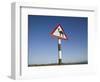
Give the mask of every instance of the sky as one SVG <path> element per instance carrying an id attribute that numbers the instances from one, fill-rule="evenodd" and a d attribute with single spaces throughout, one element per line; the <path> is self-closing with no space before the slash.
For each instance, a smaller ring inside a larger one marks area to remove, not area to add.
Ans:
<path id="1" fill-rule="evenodd" d="M 58 59 L 58 40 L 57 38 L 53 38 L 50 34 L 57 25 L 60 24 L 63 28 L 65 33 L 68 37 L 68 40 L 62 40 L 61 46 L 62 48 L 62 62 L 65 63 L 71 63 L 80 62 L 84 62 L 88 61 L 88 56 L 87 52 L 88 46 L 87 40 L 88 36 L 87 29 L 88 31 L 88 18 L 86 17 L 67 17 L 59 16 L 49 16 L 33 15 L 28 15 L 28 65 L 39 64 L 44 64 L 57 63 Z"/>

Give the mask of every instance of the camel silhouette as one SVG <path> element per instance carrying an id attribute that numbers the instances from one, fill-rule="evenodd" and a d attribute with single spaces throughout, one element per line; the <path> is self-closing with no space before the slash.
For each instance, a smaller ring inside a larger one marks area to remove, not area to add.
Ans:
<path id="1" fill-rule="evenodd" d="M 60 35 L 60 36 L 64 34 L 63 31 L 61 31 L 58 27 L 58 31 Z"/>

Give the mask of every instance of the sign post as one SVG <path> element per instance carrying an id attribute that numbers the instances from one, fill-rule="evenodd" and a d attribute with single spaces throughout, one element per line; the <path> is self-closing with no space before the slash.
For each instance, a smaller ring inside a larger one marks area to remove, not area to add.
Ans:
<path id="1" fill-rule="evenodd" d="M 62 56 L 61 43 L 61 39 L 58 38 L 58 64 L 61 64 L 62 62 Z"/>
<path id="2" fill-rule="evenodd" d="M 58 64 L 61 65 L 62 63 L 62 53 L 61 44 L 61 40 L 67 40 L 68 39 L 66 34 L 65 34 L 63 29 L 61 25 L 59 24 L 58 24 L 55 29 L 51 32 L 51 35 L 58 38 Z"/>

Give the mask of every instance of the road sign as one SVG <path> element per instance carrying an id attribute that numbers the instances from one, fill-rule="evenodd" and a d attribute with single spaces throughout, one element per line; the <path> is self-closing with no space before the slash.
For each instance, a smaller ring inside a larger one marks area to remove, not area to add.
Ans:
<path id="1" fill-rule="evenodd" d="M 63 29 L 61 25 L 59 23 L 51 33 L 51 35 L 56 37 L 60 39 L 64 39 L 64 40 L 68 39 L 66 34 L 65 34 Z"/>
<path id="2" fill-rule="evenodd" d="M 62 53 L 61 44 L 61 40 L 64 39 L 64 40 L 68 39 L 68 38 L 64 32 L 64 31 L 61 25 L 59 23 L 51 33 L 51 35 L 57 37 L 58 39 L 58 64 L 61 65 L 62 63 Z"/>

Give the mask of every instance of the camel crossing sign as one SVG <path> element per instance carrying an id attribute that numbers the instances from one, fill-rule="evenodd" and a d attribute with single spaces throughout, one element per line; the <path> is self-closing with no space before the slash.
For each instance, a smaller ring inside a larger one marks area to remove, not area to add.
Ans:
<path id="1" fill-rule="evenodd" d="M 59 23 L 51 33 L 51 35 L 58 38 L 58 64 L 61 65 L 62 63 L 62 53 L 61 44 L 61 40 L 67 40 L 68 38 L 66 34 L 65 35 L 64 30 L 60 24 Z"/>
<path id="2" fill-rule="evenodd" d="M 65 35 L 64 30 L 60 24 L 59 23 L 51 33 L 51 35 L 59 38 L 60 39 L 64 39 L 64 40 L 68 39 L 66 33 Z"/>

